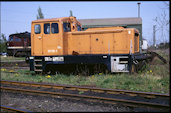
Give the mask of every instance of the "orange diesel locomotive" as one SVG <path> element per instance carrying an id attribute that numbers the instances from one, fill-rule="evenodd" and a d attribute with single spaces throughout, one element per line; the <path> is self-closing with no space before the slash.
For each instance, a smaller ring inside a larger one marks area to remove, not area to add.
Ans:
<path id="1" fill-rule="evenodd" d="M 135 64 L 137 64 L 146 58 L 146 56 L 139 52 L 139 31 L 134 28 L 113 27 L 95 28 L 90 28 L 84 31 L 83 32 L 81 28 L 81 24 L 77 21 L 75 17 L 62 17 L 64 18 L 42 19 L 32 21 L 31 32 L 31 57 L 29 58 L 30 62 L 30 71 L 40 72 L 57 71 L 63 68 L 63 69 L 68 66 L 73 67 L 77 65 L 89 65 L 93 66 L 102 65 L 106 67 L 110 72 L 130 72 L 135 71 Z"/>

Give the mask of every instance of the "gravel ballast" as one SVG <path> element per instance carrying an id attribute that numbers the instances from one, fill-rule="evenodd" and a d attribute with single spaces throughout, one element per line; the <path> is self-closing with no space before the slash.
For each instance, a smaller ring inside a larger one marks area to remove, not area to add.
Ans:
<path id="1" fill-rule="evenodd" d="M 18 93 L 6 92 L 1 92 L 1 104 L 4 105 L 22 109 L 25 109 L 34 112 L 130 112 L 134 111 L 130 108 L 122 105 L 114 104 L 110 104 L 99 102 L 93 102 L 81 100 L 77 99 L 78 100 L 66 98 L 61 98 L 60 96 L 56 97 L 39 96 L 27 94 Z"/>

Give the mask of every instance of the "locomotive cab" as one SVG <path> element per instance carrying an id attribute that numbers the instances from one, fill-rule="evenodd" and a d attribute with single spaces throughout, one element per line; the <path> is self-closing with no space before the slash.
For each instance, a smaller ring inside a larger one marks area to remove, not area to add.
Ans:
<path id="1" fill-rule="evenodd" d="M 66 32 L 70 32 L 77 31 L 81 30 L 81 24 L 74 18 L 76 17 L 66 17 L 62 18 L 48 19 L 37 20 L 33 21 L 32 24 L 31 38 L 32 42 L 32 56 L 41 56 L 58 55 L 63 55 L 63 46 L 64 36 Z"/>

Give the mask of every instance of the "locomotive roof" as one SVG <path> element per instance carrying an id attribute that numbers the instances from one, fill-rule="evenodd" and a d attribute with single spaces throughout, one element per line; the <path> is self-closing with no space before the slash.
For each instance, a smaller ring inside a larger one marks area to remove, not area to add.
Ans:
<path id="1" fill-rule="evenodd" d="M 30 38 L 30 34 L 32 33 L 29 32 L 24 32 L 20 33 L 17 33 L 9 35 L 9 37 L 12 36 L 16 36 L 20 38 L 24 38 L 22 37 L 26 38 Z"/>
<path id="2" fill-rule="evenodd" d="M 70 19 L 77 18 L 73 16 L 70 17 L 62 17 L 56 18 L 44 19 L 40 19 L 32 21 L 32 23 L 43 22 L 49 22 L 56 21 L 57 22 L 62 21 L 66 21 Z M 76 20 L 79 24 L 80 24 L 80 22 Z"/>
<path id="3" fill-rule="evenodd" d="M 38 22 L 42 22 L 55 21 L 60 21 L 58 20 L 62 18 L 52 18 L 50 19 L 40 19 L 32 21 L 33 23 Z"/>

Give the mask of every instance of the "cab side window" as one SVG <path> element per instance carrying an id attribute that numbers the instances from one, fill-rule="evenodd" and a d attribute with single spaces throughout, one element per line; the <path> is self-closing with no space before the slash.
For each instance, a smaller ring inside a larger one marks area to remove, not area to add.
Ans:
<path id="1" fill-rule="evenodd" d="M 34 30 L 35 34 L 40 34 L 41 32 L 41 28 L 39 24 L 37 24 L 34 26 Z"/>
<path id="2" fill-rule="evenodd" d="M 21 39 L 16 37 L 15 38 L 16 43 L 17 42 L 21 42 Z"/>
<path id="3" fill-rule="evenodd" d="M 81 26 L 79 25 L 77 25 L 77 31 L 81 31 Z"/>
<path id="4" fill-rule="evenodd" d="M 13 41 L 13 37 L 11 36 L 9 41 L 12 42 Z"/>
<path id="5" fill-rule="evenodd" d="M 58 23 L 52 23 L 51 26 L 51 33 L 54 34 L 59 32 L 58 25 Z"/>
<path id="6" fill-rule="evenodd" d="M 64 32 L 70 32 L 71 31 L 71 27 L 70 23 L 65 23 L 67 22 L 63 23 L 63 26 Z"/>
<path id="7" fill-rule="evenodd" d="M 44 34 L 50 34 L 50 24 L 48 23 L 46 24 L 44 24 Z"/>

